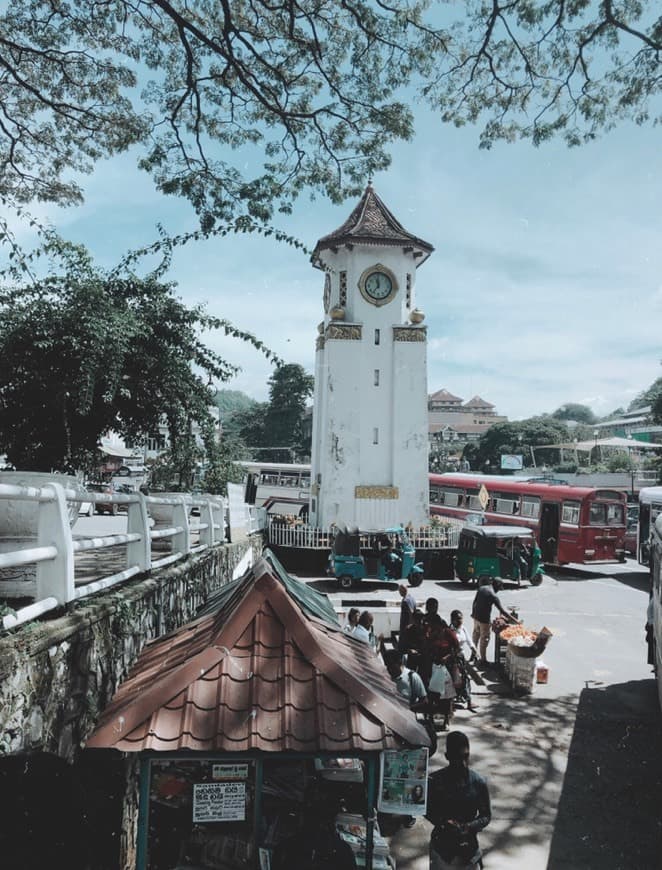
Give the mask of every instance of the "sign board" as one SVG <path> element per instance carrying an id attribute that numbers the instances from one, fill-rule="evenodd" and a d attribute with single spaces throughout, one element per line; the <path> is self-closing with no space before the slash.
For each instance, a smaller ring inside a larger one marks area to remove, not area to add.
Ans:
<path id="1" fill-rule="evenodd" d="M 478 496 L 478 500 L 480 505 L 483 510 L 485 510 L 489 501 L 489 494 L 484 484 L 482 484 L 479 491 Z"/>
<path id="2" fill-rule="evenodd" d="M 378 809 L 381 812 L 401 815 L 422 816 L 426 813 L 428 764 L 428 748 L 399 751 L 395 750 L 384 750 L 380 756 L 380 779 Z"/>
<path id="3" fill-rule="evenodd" d="M 194 784 L 193 797 L 193 823 L 209 823 L 227 821 L 245 821 L 246 799 L 246 784 L 242 782 L 211 782 Z"/>
<path id="4" fill-rule="evenodd" d="M 501 470 L 521 470 L 523 467 L 523 455 L 511 455 L 505 454 L 501 456 Z"/>
<path id="5" fill-rule="evenodd" d="M 212 776 L 213 780 L 235 781 L 248 780 L 248 764 L 212 764 Z"/>

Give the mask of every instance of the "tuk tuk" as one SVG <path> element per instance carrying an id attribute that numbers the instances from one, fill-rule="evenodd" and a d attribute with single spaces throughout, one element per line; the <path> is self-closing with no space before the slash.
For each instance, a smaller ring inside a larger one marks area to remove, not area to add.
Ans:
<path id="1" fill-rule="evenodd" d="M 358 581 L 368 579 L 386 582 L 395 582 L 408 581 L 411 586 L 419 586 L 423 579 L 423 565 L 415 561 L 415 549 L 402 526 L 375 532 L 361 532 L 355 527 L 351 528 L 339 527 L 334 536 L 329 561 L 328 574 L 337 578 L 340 589 L 349 589 Z"/>
<path id="2" fill-rule="evenodd" d="M 522 579 L 527 579 L 534 587 L 541 584 L 543 577 L 543 566 L 541 562 L 541 553 L 532 530 L 523 526 L 472 525 L 463 527 L 460 533 L 458 548 L 455 563 L 455 572 L 460 581 L 465 584 L 475 580 L 479 586 L 496 578 L 515 580 L 520 587 Z"/>

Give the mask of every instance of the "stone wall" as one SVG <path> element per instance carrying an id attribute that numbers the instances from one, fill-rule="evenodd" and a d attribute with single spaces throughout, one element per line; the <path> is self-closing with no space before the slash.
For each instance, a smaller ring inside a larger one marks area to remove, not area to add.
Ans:
<path id="1" fill-rule="evenodd" d="M 223 545 L 190 557 L 185 561 L 68 606 L 61 616 L 28 624 L 0 638 L 0 765 L 3 755 L 48 753 L 72 762 L 106 705 L 134 662 L 145 643 L 190 621 L 209 594 L 230 580 L 234 569 L 249 548 L 259 555 L 263 543 L 260 536 L 252 536 L 247 542 Z"/>

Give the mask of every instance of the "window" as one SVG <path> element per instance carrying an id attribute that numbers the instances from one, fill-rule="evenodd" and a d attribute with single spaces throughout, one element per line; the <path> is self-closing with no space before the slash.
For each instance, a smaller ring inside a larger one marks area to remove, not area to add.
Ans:
<path id="1" fill-rule="evenodd" d="M 440 497 L 439 503 L 449 506 L 457 507 L 460 503 L 460 498 L 462 493 L 459 489 L 442 488 L 439 493 Z"/>
<path id="2" fill-rule="evenodd" d="M 540 510 L 540 498 L 535 496 L 530 496 L 526 495 L 522 497 L 521 510 L 521 517 L 538 518 Z"/>
<path id="3" fill-rule="evenodd" d="M 562 506 L 562 512 L 561 521 L 565 523 L 576 525 L 579 525 L 580 507 L 580 502 L 564 502 Z"/>
<path id="4" fill-rule="evenodd" d="M 374 341 L 375 345 L 379 345 L 380 343 L 380 330 L 375 328 L 374 333 Z"/>
<path id="5" fill-rule="evenodd" d="M 339 306 L 345 308 L 347 303 L 347 271 L 340 271 L 339 276 Z"/>
<path id="6" fill-rule="evenodd" d="M 379 431 L 377 427 L 376 426 L 373 430 L 373 444 L 376 445 L 379 443 Z"/>
<path id="7" fill-rule="evenodd" d="M 308 474 L 302 474 L 300 480 L 299 486 L 302 488 L 309 488 L 310 486 L 310 475 Z"/>
<path id="8" fill-rule="evenodd" d="M 290 487 L 294 488 L 299 486 L 299 475 L 295 473 L 285 473 L 281 472 L 280 477 L 280 485 L 284 487 Z"/>
<path id="9" fill-rule="evenodd" d="M 440 489 L 435 486 L 431 486 L 429 495 L 431 504 L 438 504 L 442 503 Z"/>
<path id="10" fill-rule="evenodd" d="M 379 386 L 380 382 L 380 370 L 375 368 L 374 373 L 374 384 L 375 386 Z"/>
<path id="11" fill-rule="evenodd" d="M 606 505 L 603 503 L 592 503 L 590 506 L 589 523 L 592 525 L 606 525 Z"/>
<path id="12" fill-rule="evenodd" d="M 515 509 L 518 505 L 518 497 L 510 494 L 495 493 L 494 496 L 492 509 L 498 513 L 511 515 L 517 512 Z"/>
<path id="13" fill-rule="evenodd" d="M 470 510 L 481 511 L 483 510 L 482 506 L 480 502 L 478 494 L 472 494 L 468 496 L 468 506 Z"/>
<path id="14" fill-rule="evenodd" d="M 607 524 L 612 526 L 617 525 L 617 526 L 624 525 L 624 514 L 623 505 L 619 504 L 612 504 L 614 503 L 606 505 L 607 511 Z"/>

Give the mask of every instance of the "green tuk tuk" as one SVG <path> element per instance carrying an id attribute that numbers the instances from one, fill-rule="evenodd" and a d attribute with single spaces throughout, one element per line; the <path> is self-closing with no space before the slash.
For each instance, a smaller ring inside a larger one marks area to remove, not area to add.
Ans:
<path id="1" fill-rule="evenodd" d="M 455 564 L 455 572 L 460 581 L 465 584 L 474 581 L 481 585 L 495 578 L 515 580 L 520 587 L 522 579 L 527 579 L 534 587 L 541 584 L 543 577 L 543 566 L 541 562 L 541 553 L 532 530 L 526 527 L 506 525 L 482 526 L 468 525 L 461 529 Z"/>

